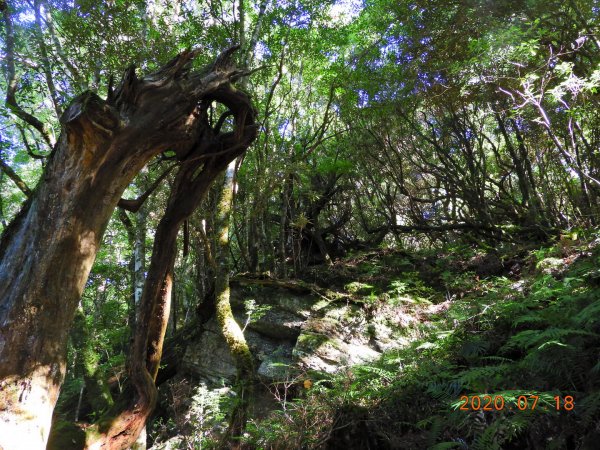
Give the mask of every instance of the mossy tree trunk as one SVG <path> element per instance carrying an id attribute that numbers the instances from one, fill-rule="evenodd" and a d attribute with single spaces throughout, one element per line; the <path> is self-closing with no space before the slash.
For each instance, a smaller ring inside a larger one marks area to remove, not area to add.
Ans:
<path id="1" fill-rule="evenodd" d="M 229 63 L 233 48 L 221 55 L 213 65 L 200 72 L 190 72 L 191 63 L 199 51 L 185 51 L 155 73 L 139 79 L 133 67 L 127 70 L 119 88 L 104 100 L 89 91 L 74 99 L 61 117 L 62 132 L 38 185 L 22 210 L 4 232 L 0 244 L 0 448 L 36 450 L 45 448 L 49 433 L 52 414 L 65 374 L 67 336 L 87 278 L 109 219 L 127 185 L 151 158 L 168 149 L 174 149 L 180 162 L 190 157 L 209 157 L 198 152 L 215 149 L 205 141 L 212 138 L 198 111 L 213 101 L 224 101 L 228 107 L 242 101 L 242 110 L 247 112 L 248 99 L 230 85 L 243 74 Z M 134 415 L 145 418 L 155 402 L 154 383 L 145 365 L 147 331 L 136 341 L 137 354 L 144 354 L 143 363 L 135 362 L 130 371 L 138 395 Z M 241 119 L 242 126 L 234 138 L 222 132 L 222 139 L 230 139 L 243 151 L 248 145 L 243 127 L 249 122 Z M 127 432 L 127 439 L 117 439 L 103 448 L 118 448 L 132 436 Z M 153 305 L 143 314 L 144 319 L 150 317 Z"/>
<path id="2" fill-rule="evenodd" d="M 158 373 L 169 316 L 173 286 L 173 272 L 177 249 L 177 236 L 182 225 L 198 207 L 213 182 L 234 159 L 245 151 L 255 138 L 254 111 L 248 97 L 243 93 L 230 86 L 216 91 L 197 113 L 199 122 L 204 123 L 203 138 L 180 165 L 172 187 L 164 214 L 157 228 L 152 251 L 152 256 L 139 306 L 134 339 L 128 371 L 136 391 L 134 398 L 123 407 L 108 413 L 94 426 L 87 430 L 86 448 L 121 449 L 130 447 L 144 427 L 148 415 L 152 412 L 156 399 L 155 381 Z M 222 118 L 214 125 L 209 123 L 207 111 L 213 99 L 229 108 L 225 116 L 234 118 L 234 131 L 221 132 Z M 140 408 L 140 399 L 146 402 Z"/>
<path id="3" fill-rule="evenodd" d="M 237 392 L 237 402 L 232 412 L 230 424 L 225 437 L 230 448 L 239 448 L 240 444 L 237 438 L 243 434 L 247 421 L 249 405 L 251 400 L 254 381 L 254 367 L 252 355 L 241 329 L 233 315 L 230 303 L 230 287 L 229 282 L 230 272 L 229 249 L 229 230 L 234 188 L 234 175 L 236 162 L 232 161 L 226 170 L 220 199 L 217 208 L 217 222 L 216 227 L 217 237 L 215 295 L 216 299 L 216 315 L 221 329 L 237 368 L 236 388 Z"/>

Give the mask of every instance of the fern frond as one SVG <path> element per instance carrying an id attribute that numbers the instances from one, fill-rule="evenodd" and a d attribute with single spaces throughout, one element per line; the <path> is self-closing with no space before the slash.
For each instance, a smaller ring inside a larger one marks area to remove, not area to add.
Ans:
<path id="1" fill-rule="evenodd" d="M 593 424 L 597 419 L 600 415 L 600 391 L 597 391 L 587 396 L 579 402 L 578 406 L 580 409 L 582 420 L 585 426 L 589 426 Z"/>

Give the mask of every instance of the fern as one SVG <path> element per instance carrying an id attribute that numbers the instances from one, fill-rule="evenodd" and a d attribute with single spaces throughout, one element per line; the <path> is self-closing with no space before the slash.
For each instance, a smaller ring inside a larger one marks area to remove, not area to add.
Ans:
<path id="1" fill-rule="evenodd" d="M 590 369 L 590 372 L 595 375 L 598 375 L 600 372 L 600 358 L 595 365 Z"/>
<path id="2" fill-rule="evenodd" d="M 575 336 L 598 337 L 596 333 L 578 329 L 552 328 L 545 330 L 528 330 L 522 331 L 511 337 L 509 340 L 501 350 L 504 352 L 515 349 L 525 350 L 535 346 L 539 348 L 544 344 L 547 344 L 551 342 L 559 342 L 563 339 L 570 336 Z"/>
<path id="3" fill-rule="evenodd" d="M 483 354 L 488 350 L 490 346 L 489 342 L 483 339 L 477 339 L 464 342 L 460 349 L 459 354 L 465 358 L 471 358 L 479 356 Z"/>
<path id="4" fill-rule="evenodd" d="M 393 380 L 397 376 L 397 372 L 385 369 L 378 366 L 372 365 L 358 365 L 353 368 L 353 370 L 356 374 L 364 376 L 365 375 L 375 375 L 386 382 Z"/>
<path id="5" fill-rule="evenodd" d="M 427 442 L 429 447 L 435 444 L 439 438 L 442 432 L 444 424 L 443 417 L 435 416 L 432 422 L 432 425 L 429 431 Z"/>
<path id="6" fill-rule="evenodd" d="M 426 392 L 432 397 L 437 400 L 445 400 L 451 398 L 455 399 L 463 389 L 463 384 L 459 381 L 455 380 L 448 382 L 434 382 L 430 383 L 428 387 Z"/>
<path id="7" fill-rule="evenodd" d="M 507 364 L 499 364 L 501 365 L 477 367 L 462 372 L 458 375 L 458 379 L 463 386 L 474 391 L 478 391 L 495 388 L 506 376 L 511 369 L 511 365 Z"/>
<path id="8" fill-rule="evenodd" d="M 597 391 L 592 394 L 585 397 L 578 405 L 583 423 L 586 426 L 590 426 L 594 424 L 600 415 L 600 391 Z"/>
<path id="9" fill-rule="evenodd" d="M 514 360 L 509 358 L 499 356 L 495 355 L 492 355 L 488 356 L 483 356 L 478 359 L 483 362 L 488 361 L 492 363 L 499 363 L 497 364 L 504 363 L 508 363 L 506 364 L 514 363 Z"/>
<path id="10" fill-rule="evenodd" d="M 535 313 L 531 313 L 518 316 L 515 320 L 512 321 L 512 324 L 515 328 L 521 325 L 541 325 L 548 322 L 537 312 Z"/>
<path id="11" fill-rule="evenodd" d="M 468 448 L 461 442 L 442 442 L 429 447 L 428 446 L 428 450 L 444 450 L 460 448 Z"/>
<path id="12" fill-rule="evenodd" d="M 354 367 L 343 375 L 333 376 L 298 400 L 298 412 L 305 410 L 310 419 L 318 417 L 325 408 L 358 406 L 367 411 L 369 428 L 388 436 L 392 429 L 401 444 L 403 436 L 416 447 L 426 440 L 429 448 L 438 450 L 458 448 L 481 449 L 523 448 L 542 433 L 552 438 L 543 444 L 550 448 L 564 448 L 574 443 L 578 445 L 595 432 L 600 415 L 600 386 L 597 380 L 600 373 L 600 292 L 586 276 L 592 269 L 588 260 L 587 267 L 570 268 L 562 281 L 539 273 L 523 280 L 526 288 L 516 293 L 511 280 L 492 278 L 475 282 L 472 277 L 454 280 L 455 274 L 448 271 L 443 280 L 447 285 L 458 280 L 464 296 L 453 300 L 448 313 L 423 317 L 408 346 L 383 355 L 381 361 Z M 460 394 L 466 392 L 471 397 L 478 395 L 483 402 L 485 395 L 504 398 L 505 409 L 495 411 L 460 411 Z M 554 396 L 569 392 L 576 400 L 576 410 L 569 414 L 556 411 Z M 414 290 L 418 283 L 401 279 L 391 286 L 390 296 L 405 295 L 404 289 Z M 520 396 L 525 396 L 529 403 L 526 410 L 518 410 Z M 538 396 L 536 408 L 532 410 L 533 396 Z M 290 431 L 282 421 L 281 432 Z"/>
<path id="13" fill-rule="evenodd" d="M 597 300 L 586 307 L 579 312 L 573 319 L 574 323 L 582 326 L 587 327 L 595 326 L 600 320 L 600 300 Z"/>
<path id="14" fill-rule="evenodd" d="M 471 447 L 472 450 L 501 450 L 500 445 L 496 441 L 496 427 L 490 426 L 481 434 L 476 438 Z"/>

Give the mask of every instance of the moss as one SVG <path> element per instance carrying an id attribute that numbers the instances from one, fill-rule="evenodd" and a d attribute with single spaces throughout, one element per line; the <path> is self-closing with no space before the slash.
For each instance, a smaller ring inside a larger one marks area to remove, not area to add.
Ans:
<path id="1" fill-rule="evenodd" d="M 343 315 L 343 311 L 339 311 L 339 317 L 335 317 L 327 316 L 321 318 L 315 319 L 310 322 L 310 326 L 309 331 L 314 333 L 327 334 L 334 334 L 340 330 L 341 325 L 340 320 Z M 333 311 L 327 313 L 333 315 L 335 311 L 331 310 Z"/>
<path id="2" fill-rule="evenodd" d="M 368 295 L 374 290 L 374 286 L 369 284 L 356 281 L 351 282 L 345 285 L 345 289 L 352 294 L 363 295 Z"/>
<path id="3" fill-rule="evenodd" d="M 299 337 L 297 342 L 297 346 L 301 348 L 315 349 L 322 345 L 326 343 L 331 340 L 327 336 L 318 333 L 304 332 Z"/>
<path id="4" fill-rule="evenodd" d="M 239 324 L 235 320 L 232 312 L 230 300 L 229 273 L 230 267 L 228 254 L 229 248 L 229 242 L 228 238 L 232 199 L 233 195 L 233 164 L 230 165 L 226 172 L 220 199 L 217 208 L 218 246 L 216 256 L 216 278 L 215 282 L 216 310 L 217 319 L 224 337 L 237 367 L 237 378 L 236 389 L 240 402 L 233 408 L 228 429 L 223 437 L 223 443 L 228 442 L 233 447 L 238 448 L 239 444 L 234 437 L 243 434 L 246 425 L 250 400 L 253 396 L 253 384 L 254 374 L 253 359 L 251 353 Z"/>
<path id="5" fill-rule="evenodd" d="M 53 450 L 76 449 L 84 448 L 86 439 L 86 432 L 73 423 L 62 420 L 57 420 L 52 426 L 46 450 Z"/>

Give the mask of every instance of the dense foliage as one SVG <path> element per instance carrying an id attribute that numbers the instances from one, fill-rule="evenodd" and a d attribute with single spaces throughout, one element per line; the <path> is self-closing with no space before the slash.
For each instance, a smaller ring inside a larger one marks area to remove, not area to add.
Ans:
<path id="1" fill-rule="evenodd" d="M 179 233 L 168 336 L 173 337 L 214 313 L 215 279 L 222 260 L 227 273 L 251 273 L 280 279 L 317 277 L 312 266 L 324 264 L 323 285 L 343 282 L 339 290 L 359 297 L 372 314 L 385 314 L 385 304 L 407 302 L 406 315 L 415 318 L 406 331 L 411 343 L 374 364 L 352 367 L 340 375 L 300 374 L 299 380 L 310 379 L 311 387 L 265 421 L 251 420 L 244 440 L 253 448 L 426 448 L 592 448 L 599 418 L 598 363 L 598 252 L 594 232 L 600 219 L 600 62 L 599 7 L 597 0 L 475 0 L 255 1 L 33 0 L 25 2 L 0 0 L 4 105 L 0 110 L 0 232 L 5 230 L 39 182 L 61 130 L 60 117 L 75 96 L 89 89 L 103 97 L 132 63 L 139 74 L 153 71 L 185 48 L 203 48 L 195 64 L 203 68 L 228 46 L 240 44 L 237 65 L 252 72 L 237 84 L 252 96 L 258 115 L 258 137 L 248 152 L 236 161 L 231 213 L 220 216 L 223 181 L 216 184 Z M 128 199 L 149 194 L 139 211 L 115 210 L 82 297 L 70 339 L 68 375 L 58 409 L 65 420 L 92 422 L 112 407 L 118 395 L 128 395 L 125 366 L 155 234 L 180 165 L 175 144 L 141 171 L 125 193 Z M 200 405 L 176 426 L 162 428 L 194 433 L 190 420 L 214 438 L 226 414 L 213 393 L 188 386 L 186 392 Z M 488 277 L 470 272 L 466 260 L 484 253 L 498 255 L 504 267 L 519 266 L 519 271 Z M 335 261 L 379 251 L 368 272 L 337 275 Z M 487 394 L 502 396 L 506 409 L 461 411 L 460 395 L 483 398 Z M 232 128 L 226 112 L 216 105 L 210 109 L 210 124 Z M 554 396 L 575 398 L 575 411 L 554 411 Z M 537 410 L 516 411 L 520 396 L 540 398 Z M 228 227 L 229 243 L 220 250 L 219 233 Z M 434 259 L 424 270 L 414 261 Z"/>
<path id="2" fill-rule="evenodd" d="M 387 288 L 371 307 L 382 310 L 388 302 L 404 304 L 407 316 L 422 318 L 406 327 L 405 332 L 409 343 L 404 349 L 388 352 L 376 363 L 349 367 L 338 375 L 300 374 L 300 379 L 314 379 L 304 395 L 291 401 L 288 405 L 252 427 L 248 438 L 254 448 L 385 448 L 465 448 L 482 449 L 505 448 L 593 448 L 600 408 L 597 378 L 599 338 L 596 311 L 598 307 L 598 236 L 592 241 L 578 241 L 567 248 L 560 244 L 532 251 L 520 248 L 523 273 L 480 278 L 464 268 L 478 257 L 467 249 L 461 249 L 465 259 L 455 257 L 456 248 L 447 248 L 427 271 L 392 274 L 384 270 L 391 258 L 406 262 L 405 255 L 370 255 L 371 264 L 379 270 L 357 274 L 364 282 L 385 273 Z M 428 265 L 428 251 L 410 259 L 411 265 Z M 503 256 L 515 256 L 514 247 Z"/>

